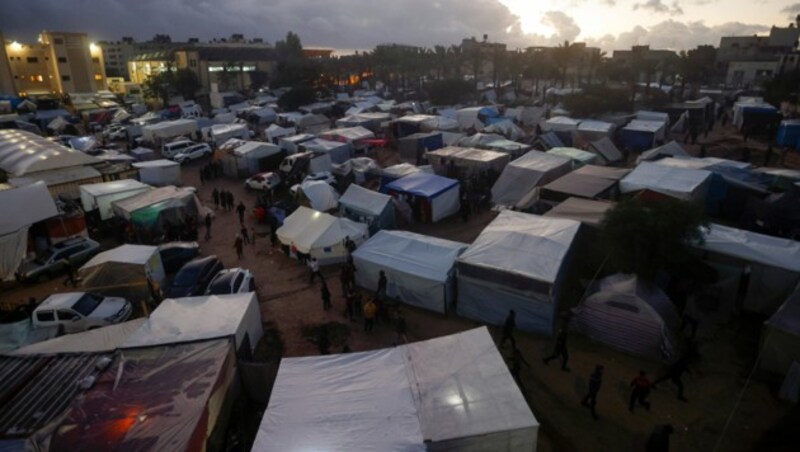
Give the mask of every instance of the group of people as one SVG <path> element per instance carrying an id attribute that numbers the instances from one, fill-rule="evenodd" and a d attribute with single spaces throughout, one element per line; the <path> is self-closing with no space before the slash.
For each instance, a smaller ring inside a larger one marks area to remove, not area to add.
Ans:
<path id="1" fill-rule="evenodd" d="M 210 161 L 199 170 L 200 181 L 202 185 L 207 181 L 213 180 L 217 178 L 222 176 L 222 164 L 218 161 Z"/>
<path id="2" fill-rule="evenodd" d="M 234 197 L 232 193 L 224 189 L 219 190 L 215 187 L 212 192 L 212 197 L 214 204 L 217 209 L 221 207 L 223 210 L 230 211 L 234 209 Z"/>

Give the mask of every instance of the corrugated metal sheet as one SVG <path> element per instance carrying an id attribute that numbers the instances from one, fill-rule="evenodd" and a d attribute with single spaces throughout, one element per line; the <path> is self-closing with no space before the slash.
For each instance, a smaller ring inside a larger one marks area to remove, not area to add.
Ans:
<path id="1" fill-rule="evenodd" d="M 83 379 L 98 372 L 94 367 L 99 357 L 111 355 L 95 354 L 51 356 L 17 358 L 13 357 L 0 357 L 0 380 L 2 384 L 0 391 L 0 439 L 19 438 L 27 437 L 43 427 L 64 411 L 82 390 L 79 384 Z"/>

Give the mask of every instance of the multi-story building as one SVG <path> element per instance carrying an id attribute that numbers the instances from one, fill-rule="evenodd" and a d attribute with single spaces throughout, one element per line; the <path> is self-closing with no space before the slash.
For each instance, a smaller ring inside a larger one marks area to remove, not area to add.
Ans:
<path id="1" fill-rule="evenodd" d="M 40 35 L 37 43 L 32 44 L 13 41 L 4 41 L 5 59 L 10 67 L 12 91 L 20 95 L 44 94 L 87 93 L 106 89 L 106 77 L 101 48 L 89 41 L 88 36 L 82 33 L 50 32 L 44 31 Z M 5 78 L 4 71 L 0 67 L 0 78 Z"/>
<path id="2" fill-rule="evenodd" d="M 792 55 L 798 48 L 798 39 L 800 39 L 800 16 L 796 22 L 788 27 L 772 27 L 769 34 L 765 36 L 742 36 L 722 37 L 717 52 L 716 62 L 718 71 L 726 75 L 725 79 L 727 84 L 737 87 L 747 87 L 759 84 L 773 76 L 784 68 L 797 65 L 791 61 L 796 57 Z"/>
<path id="3" fill-rule="evenodd" d="M 10 61 L 6 51 L 5 41 L 1 32 L 0 33 L 0 94 L 15 94 L 16 92 L 15 86 L 13 82 L 13 74 L 11 70 Z"/>
<path id="4" fill-rule="evenodd" d="M 119 41 L 104 41 L 99 43 L 103 50 L 106 72 L 109 77 L 122 77 L 127 80 L 130 76 L 129 71 L 129 62 L 139 55 L 148 53 L 169 52 L 179 48 L 194 44 L 198 42 L 198 38 L 191 38 L 185 43 L 173 43 L 170 37 L 166 35 L 156 35 L 152 40 L 144 42 L 137 42 L 131 37 L 124 37 Z"/>

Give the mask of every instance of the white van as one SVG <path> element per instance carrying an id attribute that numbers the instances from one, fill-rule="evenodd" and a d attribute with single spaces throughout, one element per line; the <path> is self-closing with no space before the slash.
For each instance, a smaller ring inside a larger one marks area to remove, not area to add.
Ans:
<path id="1" fill-rule="evenodd" d="M 179 141 L 167 143 L 163 145 L 161 151 L 162 157 L 170 159 L 174 158 L 178 154 L 192 146 L 196 144 L 195 142 L 188 140 L 181 140 Z"/>
<path id="2" fill-rule="evenodd" d="M 278 169 L 285 175 L 292 173 L 296 167 L 299 167 L 298 162 L 301 160 L 308 160 L 308 165 L 302 169 L 302 173 L 312 173 L 332 170 L 330 156 L 326 153 L 302 152 L 285 157 Z"/>

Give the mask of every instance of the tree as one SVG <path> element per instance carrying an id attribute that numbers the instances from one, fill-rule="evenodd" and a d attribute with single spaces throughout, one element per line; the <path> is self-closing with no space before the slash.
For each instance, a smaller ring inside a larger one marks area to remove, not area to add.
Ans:
<path id="1" fill-rule="evenodd" d="M 576 48 L 566 41 L 563 44 L 553 49 L 553 60 L 559 72 L 560 87 L 564 89 L 568 70 L 575 59 Z"/>
<path id="2" fill-rule="evenodd" d="M 463 80 L 455 79 L 447 79 L 443 80 L 438 80 L 428 85 L 428 95 L 431 102 L 435 105 L 451 105 L 464 103 L 474 97 L 475 93 L 475 89 L 474 84 Z"/>
<path id="3" fill-rule="evenodd" d="M 185 99 L 194 99 L 197 91 L 202 87 L 199 79 L 196 73 L 189 69 L 180 69 L 175 73 L 173 90 L 177 92 Z"/>
<path id="4" fill-rule="evenodd" d="M 275 44 L 276 53 L 281 57 L 286 58 L 300 58 L 304 57 L 302 44 L 299 35 L 290 31 L 289 31 L 286 36 L 285 40 L 277 41 Z"/>
<path id="5" fill-rule="evenodd" d="M 293 87 L 287 92 L 282 95 L 278 100 L 278 105 L 285 111 L 295 111 L 302 106 L 311 104 L 315 102 L 317 98 L 314 89 L 307 85 L 298 85 Z"/>
<path id="6" fill-rule="evenodd" d="M 263 87 L 267 86 L 269 80 L 269 76 L 268 72 L 260 70 L 254 70 L 249 73 L 250 81 L 250 88 L 255 91 Z"/>
<path id="7" fill-rule="evenodd" d="M 774 105 L 780 105 L 780 103 L 785 101 L 798 102 L 798 96 L 800 85 L 800 71 L 794 70 L 795 71 L 784 72 L 779 74 L 764 84 L 765 91 L 764 96 L 766 101 Z"/>
<path id="8" fill-rule="evenodd" d="M 633 108 L 625 90 L 608 88 L 603 86 L 585 86 L 581 92 L 568 95 L 563 97 L 563 104 L 573 117 L 595 117 L 601 114 L 609 112 L 629 111 Z"/>
<path id="9" fill-rule="evenodd" d="M 144 83 L 143 88 L 144 92 L 147 97 L 160 99 L 164 106 L 168 105 L 170 96 L 176 92 L 175 87 L 175 74 L 170 65 L 162 71 L 157 74 L 151 75 Z"/>
<path id="10" fill-rule="evenodd" d="M 661 269 L 671 272 L 679 272 L 692 260 L 689 248 L 690 244 L 702 242 L 703 236 L 700 228 L 709 224 L 702 206 L 691 202 L 668 198 L 649 203 L 637 198 L 620 202 L 606 214 L 602 224 L 600 241 L 608 256 L 609 262 L 615 270 L 627 273 L 634 273 L 646 282 L 653 282 Z"/>

